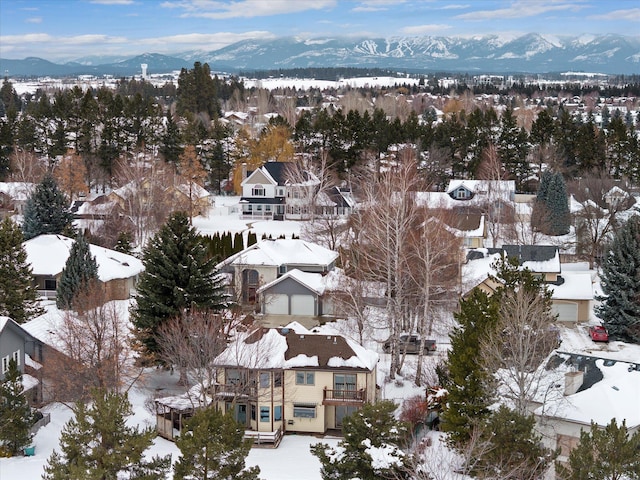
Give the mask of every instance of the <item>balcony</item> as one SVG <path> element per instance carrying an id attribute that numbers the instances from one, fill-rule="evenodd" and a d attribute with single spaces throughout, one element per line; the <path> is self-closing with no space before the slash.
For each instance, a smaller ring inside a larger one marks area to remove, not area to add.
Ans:
<path id="1" fill-rule="evenodd" d="M 324 388 L 323 393 L 323 405 L 363 405 L 366 400 L 366 391 L 363 389 L 358 390 L 330 389 Z"/>
<path id="2" fill-rule="evenodd" d="M 227 384 L 225 385 L 217 384 L 209 388 L 209 394 L 219 399 L 240 400 L 238 399 L 255 400 L 257 397 L 257 387 L 253 386 L 236 384 Z"/>

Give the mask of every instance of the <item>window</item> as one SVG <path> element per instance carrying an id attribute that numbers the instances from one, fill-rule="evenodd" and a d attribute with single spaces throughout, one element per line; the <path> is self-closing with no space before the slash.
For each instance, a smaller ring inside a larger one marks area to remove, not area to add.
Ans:
<path id="1" fill-rule="evenodd" d="M 45 290 L 56 290 L 57 288 L 57 284 L 55 279 L 45 279 L 44 282 L 44 286 Z"/>
<path id="2" fill-rule="evenodd" d="M 340 395 L 347 396 L 342 392 L 349 391 L 356 391 L 356 374 L 334 374 L 334 395 Z"/>
<path id="3" fill-rule="evenodd" d="M 246 372 L 242 372 L 237 369 L 226 369 L 226 383 L 232 385 L 246 385 L 247 381 Z"/>
<path id="4" fill-rule="evenodd" d="M 256 405 L 252 404 L 251 405 L 251 420 L 254 421 L 256 420 Z"/>
<path id="5" fill-rule="evenodd" d="M 255 185 L 252 189 L 252 196 L 265 196 L 265 190 L 263 186 L 261 185 Z"/>
<path id="6" fill-rule="evenodd" d="M 281 421 L 282 419 L 282 406 L 278 405 L 276 406 L 274 406 L 274 421 Z"/>
<path id="7" fill-rule="evenodd" d="M 285 265 L 280 265 L 278 268 L 278 272 L 281 276 L 282 275 L 286 273 L 287 273 L 287 266 Z"/>
<path id="8" fill-rule="evenodd" d="M 269 422 L 270 420 L 270 408 L 267 406 L 261 406 L 260 409 L 260 422 Z"/>
<path id="9" fill-rule="evenodd" d="M 268 388 L 270 385 L 270 373 L 268 372 L 260 372 L 259 377 L 259 382 L 260 388 Z"/>
<path id="10" fill-rule="evenodd" d="M 2 358 L 2 372 L 3 374 L 7 372 L 8 371 L 10 358 L 11 357 L 7 356 Z"/>
<path id="11" fill-rule="evenodd" d="M 20 350 L 14 351 L 12 356 L 15 361 L 17 366 L 20 366 L 20 358 L 21 360 Z"/>
<path id="12" fill-rule="evenodd" d="M 301 371 L 303 372 L 296 372 L 296 384 L 299 385 L 314 385 L 315 381 L 315 376 L 314 372 L 307 372 Z"/>
<path id="13" fill-rule="evenodd" d="M 278 371 L 276 372 L 274 372 L 274 387 L 281 387 L 282 385 L 282 372 Z"/>
<path id="14" fill-rule="evenodd" d="M 294 404 L 293 409 L 293 416 L 296 418 L 316 418 L 316 409 L 315 405 L 309 404 Z"/>

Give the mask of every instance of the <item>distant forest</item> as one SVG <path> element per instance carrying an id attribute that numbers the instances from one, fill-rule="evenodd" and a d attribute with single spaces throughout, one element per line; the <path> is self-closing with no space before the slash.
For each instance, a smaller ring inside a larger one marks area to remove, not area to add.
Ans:
<path id="1" fill-rule="evenodd" d="M 319 67 L 309 67 L 307 68 L 283 69 L 244 71 L 239 72 L 240 77 L 263 79 L 275 77 L 300 78 L 313 78 L 319 80 L 336 81 L 342 78 L 385 76 L 396 76 L 399 72 L 394 70 L 375 68 L 366 68 L 344 67 L 333 68 Z"/>

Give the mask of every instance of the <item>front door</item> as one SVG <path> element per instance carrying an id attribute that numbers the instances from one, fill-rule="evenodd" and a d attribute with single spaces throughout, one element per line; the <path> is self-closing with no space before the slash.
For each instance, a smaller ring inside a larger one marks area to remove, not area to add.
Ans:
<path id="1" fill-rule="evenodd" d="M 336 428 L 342 428 L 343 419 L 348 416 L 354 414 L 358 409 L 358 407 L 352 406 L 336 406 Z"/>

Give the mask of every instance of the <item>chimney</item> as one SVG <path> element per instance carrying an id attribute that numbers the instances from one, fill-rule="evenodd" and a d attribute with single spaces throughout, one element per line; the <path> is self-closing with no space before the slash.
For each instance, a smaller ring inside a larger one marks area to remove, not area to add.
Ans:
<path id="1" fill-rule="evenodd" d="M 564 395 L 566 396 L 575 394 L 582 385 L 584 378 L 584 371 L 573 371 L 565 373 L 565 384 Z"/>
<path id="2" fill-rule="evenodd" d="M 242 181 L 244 181 L 247 177 L 247 166 L 246 162 L 243 162 L 242 165 Z"/>

